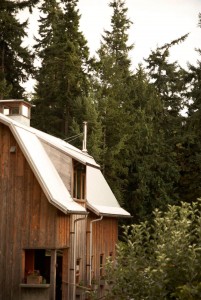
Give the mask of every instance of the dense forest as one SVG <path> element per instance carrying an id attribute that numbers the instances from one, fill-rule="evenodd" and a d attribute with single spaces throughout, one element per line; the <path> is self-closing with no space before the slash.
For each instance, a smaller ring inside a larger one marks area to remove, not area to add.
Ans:
<path id="1" fill-rule="evenodd" d="M 34 105 L 31 126 L 66 140 L 81 148 L 83 120 L 88 122 L 88 152 L 96 159 L 119 202 L 134 216 L 133 222 L 139 222 L 150 218 L 155 207 L 165 212 L 168 204 L 178 204 L 182 201 L 191 203 L 201 196 L 201 142 L 200 138 L 201 114 L 201 60 L 195 65 L 190 65 L 184 70 L 177 62 L 170 62 L 169 54 L 176 44 L 185 42 L 187 35 L 167 43 L 151 52 L 144 65 L 139 65 L 135 70 L 131 69 L 130 51 L 135 47 L 128 42 L 128 34 L 131 22 L 127 16 L 126 0 L 111 0 L 109 4 L 113 12 L 111 18 L 111 29 L 103 32 L 101 42 L 96 57 L 91 57 L 85 36 L 80 30 L 79 22 L 81 17 L 77 6 L 78 0 L 24 0 L 18 1 L 0 0 L 0 99 L 26 98 L 26 93 L 22 85 L 31 75 L 37 82 L 31 101 Z M 28 9 L 30 14 L 36 5 L 40 12 L 39 35 L 32 51 L 23 46 L 22 42 L 26 35 L 28 22 L 20 22 L 18 15 L 21 10 Z M 41 65 L 36 68 L 33 62 L 40 59 Z M 184 117 L 181 112 L 185 107 L 188 111 Z M 201 26 L 201 14 L 196 22 Z M 79 136 L 74 141 L 71 136 Z M 197 49 L 198 54 L 201 54 L 201 49 Z"/>

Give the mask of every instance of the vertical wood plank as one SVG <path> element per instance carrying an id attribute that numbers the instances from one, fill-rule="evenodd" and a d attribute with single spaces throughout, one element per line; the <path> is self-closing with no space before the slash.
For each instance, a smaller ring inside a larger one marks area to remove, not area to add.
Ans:
<path id="1" fill-rule="evenodd" d="M 42 189 L 14 137 L 7 126 L 0 124 L 0 271 L 0 299 L 20 299 L 20 292 L 19 285 L 23 280 L 25 268 L 24 255 L 23 249 L 41 248 L 42 249 L 50 249 L 66 247 L 69 243 L 70 228 L 70 216 L 62 213 L 58 213 L 58 209 L 49 203 Z M 52 278 L 53 288 L 55 291 L 56 270 Z M 16 146 L 16 152 L 10 153 L 10 146 Z M 68 268 L 64 277 L 68 280 L 68 275 L 69 271 L 68 262 L 66 262 Z M 56 258 L 54 253 L 54 268 L 56 268 Z M 68 258 L 68 251 L 64 257 Z"/>

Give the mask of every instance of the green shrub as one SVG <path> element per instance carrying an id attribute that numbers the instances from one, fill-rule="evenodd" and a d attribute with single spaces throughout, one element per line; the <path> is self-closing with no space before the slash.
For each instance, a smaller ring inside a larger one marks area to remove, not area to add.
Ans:
<path id="1" fill-rule="evenodd" d="M 154 211 L 154 218 L 152 222 L 144 222 L 138 225 L 124 226 L 124 241 L 117 244 L 117 256 L 115 262 L 108 260 L 107 267 L 107 278 L 113 282 L 113 287 L 105 298 L 107 299 L 152 300 L 169 299 L 196 300 L 201 299 L 201 202 L 199 201 L 191 204 L 187 203 L 181 203 L 181 206 L 169 206 L 167 212 L 163 213 L 158 210 Z"/>

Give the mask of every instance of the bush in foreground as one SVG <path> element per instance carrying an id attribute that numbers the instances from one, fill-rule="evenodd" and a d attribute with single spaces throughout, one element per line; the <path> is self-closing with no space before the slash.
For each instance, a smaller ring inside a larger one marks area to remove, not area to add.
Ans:
<path id="1" fill-rule="evenodd" d="M 104 299 L 127 299 L 132 300 L 180 299 L 184 300 L 201 299 L 201 202 L 199 201 L 191 204 L 187 203 L 181 203 L 181 206 L 169 206 L 167 212 L 163 213 L 155 209 L 153 222 L 144 222 L 138 225 L 125 226 L 123 235 L 124 241 L 117 244 L 117 256 L 115 262 L 108 261 L 106 269 L 107 277 L 108 281 L 112 282 L 112 287 Z"/>

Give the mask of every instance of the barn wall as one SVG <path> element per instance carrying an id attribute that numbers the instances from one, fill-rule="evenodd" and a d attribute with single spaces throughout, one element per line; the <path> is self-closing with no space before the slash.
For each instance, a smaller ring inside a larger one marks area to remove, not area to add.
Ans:
<path id="1" fill-rule="evenodd" d="M 69 216 L 65 215 L 49 203 L 27 162 L 23 154 L 8 127 L 0 123 L 0 242 L 0 299 L 19 299 L 19 285 L 23 278 L 23 273 L 22 268 L 24 267 L 23 256 L 23 249 L 34 248 L 44 248 L 48 249 L 55 248 L 60 248 L 69 246 Z M 16 147 L 14 152 L 12 152 L 11 147 Z"/>
<path id="2" fill-rule="evenodd" d="M 115 255 L 115 248 L 118 238 L 118 222 L 116 218 L 103 217 L 102 221 L 91 223 L 91 221 L 101 218 L 90 212 L 88 216 L 86 217 L 75 215 L 71 216 L 71 246 L 69 250 L 70 258 L 69 262 L 70 264 L 69 282 L 70 294 L 73 295 L 73 291 L 74 281 L 76 284 L 76 289 L 75 294 L 80 293 L 79 283 L 85 287 L 89 288 L 90 270 L 92 279 L 96 279 L 99 284 L 101 278 L 104 274 L 104 265 L 107 259 L 111 254 L 113 259 Z M 90 237 L 92 233 L 92 265 L 90 269 Z M 104 293 L 104 288 L 100 286 L 99 293 L 102 296 Z M 79 268 L 77 264 L 75 267 L 75 261 L 79 263 Z M 77 274 L 76 279 L 76 283 L 74 279 L 75 274 Z M 102 255 L 102 267 L 100 258 Z M 92 224 L 92 232 L 91 229 L 90 224 Z"/>
<path id="3" fill-rule="evenodd" d="M 91 234 L 91 226 L 90 228 L 91 221 L 100 218 L 92 213 L 89 213 L 89 215 L 86 219 L 75 222 L 75 220 L 82 216 L 71 216 L 72 220 L 71 225 L 72 247 L 71 252 L 73 253 L 72 258 L 72 263 L 74 258 L 74 253 L 76 256 L 75 260 L 80 260 L 80 280 L 85 284 L 89 284 L 90 260 L 90 238 L 92 233 L 92 254 L 93 260 L 91 271 L 92 271 L 92 277 L 99 279 L 100 277 L 100 256 L 103 255 L 103 266 L 107 260 L 105 259 L 111 255 L 115 257 L 115 247 L 118 240 L 118 220 L 115 218 L 103 217 L 102 221 L 94 222 L 92 226 L 92 232 Z M 74 240 L 76 236 L 76 251 L 74 251 L 73 246 Z M 71 265 L 71 269 L 73 270 L 73 265 Z M 71 283 L 73 280 L 71 278 Z"/>
<path id="4" fill-rule="evenodd" d="M 87 233 L 87 277 L 89 283 L 90 265 L 91 262 L 90 257 L 90 235 L 92 234 L 92 261 L 91 270 L 92 288 L 94 288 L 94 283 L 99 287 L 97 292 L 99 297 L 104 297 L 105 290 L 107 287 L 102 280 L 105 274 L 105 265 L 107 257 L 115 258 L 115 250 L 118 239 L 118 221 L 116 218 L 104 217 L 96 222 L 91 223 L 92 220 L 98 219 L 98 217 L 92 214 L 88 216 Z M 92 232 L 91 234 L 91 230 L 90 223 L 92 224 Z"/>
<path id="5" fill-rule="evenodd" d="M 8 127 L 0 123 L 0 242 L 0 299 L 13 300 L 20 300 L 20 291 L 19 284 L 23 282 L 25 262 L 25 254 L 24 249 L 63 249 L 63 289 L 65 292 L 63 299 L 67 300 L 67 294 L 69 282 L 73 283 L 73 271 L 68 270 L 73 268 L 75 259 L 80 261 L 80 280 L 87 284 L 89 281 L 90 259 L 90 223 L 99 217 L 90 212 L 88 217 L 84 220 L 76 222 L 76 218 L 83 218 L 83 216 L 69 216 L 64 214 L 52 205 L 48 201 L 16 141 Z M 105 260 L 110 254 L 115 255 L 115 245 L 117 241 L 118 234 L 117 218 L 104 217 L 101 221 L 93 223 L 92 248 L 93 263 L 92 268 L 92 276 L 100 279 L 100 256 L 103 255 L 103 265 Z M 56 152 L 51 154 L 55 157 L 55 166 L 59 161 L 63 161 L 64 157 L 58 157 Z M 70 178 L 70 171 L 65 179 L 67 186 Z M 72 161 L 69 160 L 67 165 L 70 166 Z M 75 252 L 73 246 L 76 245 L 76 254 Z M 83 201 L 80 205 L 86 205 Z"/>
<path id="6" fill-rule="evenodd" d="M 104 273 L 104 268 L 103 266 L 103 271 L 100 272 L 100 257 L 102 254 L 103 260 L 103 265 L 105 264 L 106 260 L 106 258 L 110 256 L 110 255 L 115 256 L 115 246 L 118 240 L 118 222 L 116 218 L 102 217 L 104 218 L 100 221 L 96 222 L 93 223 L 92 228 L 92 257 L 93 255 L 92 262 L 92 278 L 95 277 L 93 278 L 99 279 Z M 90 233 L 90 221 L 95 218 L 88 217 L 88 232 Z M 89 242 L 89 236 L 90 234 L 88 234 L 88 244 Z M 89 260 L 89 256 L 88 254 L 88 258 Z"/>

